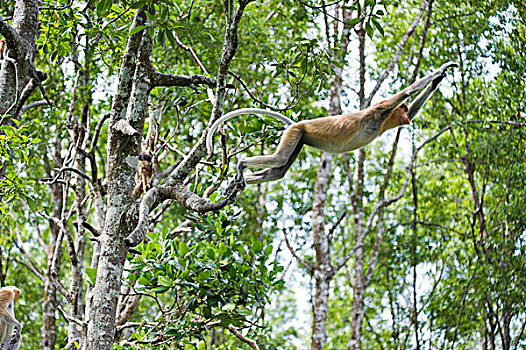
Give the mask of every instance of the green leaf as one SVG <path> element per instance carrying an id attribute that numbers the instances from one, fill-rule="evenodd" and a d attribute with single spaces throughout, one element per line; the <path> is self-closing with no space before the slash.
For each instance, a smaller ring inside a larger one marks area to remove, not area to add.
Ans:
<path id="1" fill-rule="evenodd" d="M 263 244 L 262 242 L 258 240 L 254 240 L 252 248 L 254 252 L 255 253 L 257 254 L 261 252 L 263 248 Z"/>
<path id="2" fill-rule="evenodd" d="M 187 304 L 187 309 L 191 311 L 193 311 L 197 308 L 198 304 L 197 299 L 198 298 L 194 297 L 192 299 L 191 298 Z"/>
<path id="3" fill-rule="evenodd" d="M 358 18 L 354 18 L 348 21 L 347 24 L 349 26 L 353 26 L 357 24 L 362 18 L 360 17 L 356 17 Z"/>
<path id="4" fill-rule="evenodd" d="M 141 0 L 137 2 L 132 5 L 133 10 L 134 9 L 138 9 L 144 7 L 147 2 L 147 0 Z"/>
<path id="5" fill-rule="evenodd" d="M 173 284 L 173 280 L 166 276 L 159 276 L 158 279 L 158 283 L 163 286 L 167 287 L 171 287 Z"/>
<path id="6" fill-rule="evenodd" d="M 197 279 L 199 282 L 203 282 L 211 277 L 214 272 L 215 271 L 206 270 L 199 273 Z"/>
<path id="7" fill-rule="evenodd" d="M 169 290 L 170 288 L 165 286 L 162 286 L 154 288 L 153 287 L 152 291 L 158 294 L 161 294 Z"/>
<path id="8" fill-rule="evenodd" d="M 251 316 L 252 314 L 251 310 L 248 309 L 243 307 L 241 307 L 235 310 L 237 314 L 244 316 Z"/>
<path id="9" fill-rule="evenodd" d="M 166 35 L 168 39 L 171 44 L 171 45 L 175 47 L 177 45 L 176 42 L 175 37 L 172 31 L 170 30 L 166 30 Z"/>
<path id="10" fill-rule="evenodd" d="M 147 278 L 143 276 L 141 276 L 137 281 L 140 285 L 147 286 L 151 285 L 151 281 Z"/>
<path id="11" fill-rule="evenodd" d="M 382 27 L 376 18 L 373 18 L 371 19 L 374 25 L 379 31 L 382 34 L 380 35 L 384 35 L 384 31 Z"/>
<path id="12" fill-rule="evenodd" d="M 92 285 L 95 285 L 97 270 L 97 268 L 85 268 L 85 272 L 87 277 L 88 277 L 88 283 Z"/>
<path id="13" fill-rule="evenodd" d="M 371 27 L 370 21 L 366 23 L 365 28 L 367 35 L 371 38 L 373 38 L 374 31 L 374 27 L 372 25 Z"/>
<path id="14" fill-rule="evenodd" d="M 184 241 L 180 241 L 178 245 L 179 251 L 179 255 L 180 257 L 184 257 L 188 251 L 188 247 L 186 243 Z"/>
<path id="15" fill-rule="evenodd" d="M 138 26 L 132 29 L 129 34 L 130 36 L 133 35 L 146 28 L 148 26 L 143 25 L 139 25 L 141 26 Z"/>

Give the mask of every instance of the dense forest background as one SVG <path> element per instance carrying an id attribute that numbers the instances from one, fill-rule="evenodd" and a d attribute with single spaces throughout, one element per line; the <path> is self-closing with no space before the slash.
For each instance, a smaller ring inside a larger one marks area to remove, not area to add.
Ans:
<path id="1" fill-rule="evenodd" d="M 16 317 L 23 325 L 22 349 L 491 349 L 516 350 L 526 348 L 526 6 L 523 1 L 243 0 L 72 1 L 20 0 L 0 2 L 2 49 L 0 72 L 0 285 L 17 285 L 23 293 L 16 307 Z M 224 113 L 240 108 L 256 107 L 276 110 L 297 121 L 356 111 L 382 100 L 449 61 L 457 62 L 412 125 L 391 130 L 361 150 L 335 156 L 306 147 L 283 180 L 248 187 L 235 198 L 223 195 L 239 157 L 273 152 L 285 126 L 269 118 L 243 116 L 226 123 L 215 140 L 215 154 L 208 158 L 204 144 L 207 128 Z M 131 232 L 144 242 L 130 249 L 124 242 Z"/>

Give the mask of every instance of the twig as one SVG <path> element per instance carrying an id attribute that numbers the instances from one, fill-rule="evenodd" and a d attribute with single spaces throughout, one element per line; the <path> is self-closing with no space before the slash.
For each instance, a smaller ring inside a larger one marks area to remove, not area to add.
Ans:
<path id="1" fill-rule="evenodd" d="M 383 72 L 369 96 L 365 101 L 364 105 L 369 106 L 373 98 L 393 68 L 396 63 L 400 58 L 402 54 L 406 44 L 418 25 L 425 10 L 426 0 L 423 0 L 419 12 L 403 36 L 391 61 Z"/>
<path id="2" fill-rule="evenodd" d="M 199 67 L 202 73 L 208 75 L 209 75 L 208 71 L 206 69 L 195 52 L 192 48 L 188 46 L 183 44 L 180 40 L 176 32 L 173 32 L 175 40 L 178 46 L 182 49 L 188 52 L 189 52 L 193 59 Z M 192 4 L 193 6 L 193 1 Z"/>
<path id="3" fill-rule="evenodd" d="M 57 308 L 61 314 L 68 322 L 77 324 L 78 325 L 82 327 L 84 327 L 86 326 L 86 322 L 80 320 L 74 317 L 69 316 L 62 308 L 61 306 L 57 306 Z"/>
<path id="4" fill-rule="evenodd" d="M 248 338 L 241 334 L 238 329 L 231 325 L 228 325 L 227 328 L 230 332 L 234 334 L 237 338 L 251 346 L 253 350 L 259 350 L 259 348 L 255 340 Z"/>
<path id="5" fill-rule="evenodd" d="M 102 117 L 97 124 L 90 147 L 90 149 L 89 153 L 93 152 L 95 149 L 95 145 L 96 145 L 104 123 L 105 123 L 105 121 L 109 119 L 110 115 L 110 113 L 105 113 Z"/>
<path id="6" fill-rule="evenodd" d="M 56 183 L 58 179 L 62 173 L 68 171 L 73 172 L 82 177 L 91 183 L 91 178 L 86 174 L 75 168 L 71 167 L 64 167 L 60 169 L 55 177 L 51 179 L 52 178 L 41 178 L 40 182 L 41 181 L 49 185 Z"/>
<path id="7" fill-rule="evenodd" d="M 29 110 L 33 108 L 36 108 L 41 106 L 48 105 L 48 102 L 44 100 L 39 100 L 41 101 L 36 101 L 27 105 L 24 105 L 22 108 L 20 113 L 24 113 Z"/>
<path id="8" fill-rule="evenodd" d="M 526 127 L 526 122 L 522 122 L 509 120 L 504 121 L 492 120 L 467 120 L 462 122 L 467 124 L 474 123 L 485 123 L 500 124 L 511 125 L 515 126 Z"/>
<path id="9" fill-rule="evenodd" d="M 310 274 L 314 274 L 314 269 L 313 265 L 307 262 L 296 253 L 296 252 L 291 246 L 288 240 L 287 235 L 287 231 L 284 227 L 282 230 L 284 235 L 286 245 L 293 256 L 298 260 L 300 264 L 306 267 Z"/>

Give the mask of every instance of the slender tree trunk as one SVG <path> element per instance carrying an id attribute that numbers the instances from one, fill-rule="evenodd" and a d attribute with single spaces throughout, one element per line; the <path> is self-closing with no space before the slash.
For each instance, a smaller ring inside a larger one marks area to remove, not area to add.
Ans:
<path id="1" fill-rule="evenodd" d="M 364 276 L 364 251 L 362 247 L 356 250 L 355 258 L 354 275 L 352 308 L 351 315 L 351 330 L 350 349 L 353 350 L 361 349 L 362 332 L 362 328 L 365 310 L 364 309 L 364 297 L 365 293 Z"/>
<path id="2" fill-rule="evenodd" d="M 58 302 L 57 297 L 57 290 L 52 280 L 51 273 L 52 262 L 56 247 L 56 240 L 58 236 L 60 228 L 52 221 L 50 223 L 50 236 L 47 251 L 47 268 L 44 277 L 44 295 L 41 333 L 40 350 L 51 350 L 55 349 L 56 339 L 57 334 L 56 327 L 56 314 Z M 53 202 L 52 217 L 60 217 L 63 209 L 63 189 L 62 184 L 58 183 L 51 186 L 51 204 Z M 57 138 L 55 145 L 54 159 L 62 164 L 60 139 Z M 49 169 L 46 169 L 50 178 L 52 173 L 50 167 L 48 166 Z"/>
<path id="3" fill-rule="evenodd" d="M 334 269 L 331 263 L 331 238 L 325 229 L 325 218 L 324 211 L 328 187 L 331 177 L 331 166 L 333 155 L 328 153 L 322 153 L 320 159 L 320 166 L 318 170 L 313 201 L 313 237 L 316 256 L 314 265 L 315 291 L 313 302 L 313 314 L 311 344 L 311 349 L 321 350 L 325 348 L 326 336 L 326 324 L 330 287 L 330 283 L 335 273 Z M 329 115 L 341 115 L 341 101 L 340 97 L 342 92 L 342 68 L 334 66 L 335 73 L 332 79 L 330 92 Z M 335 25 L 333 30 L 340 38 L 340 50 L 332 49 L 333 59 L 344 62 L 350 39 L 351 28 L 344 25 L 339 34 L 339 26 Z M 338 3 L 335 7 L 335 16 L 340 16 L 340 10 L 344 22 L 350 20 L 352 12 L 346 9 L 341 9 Z M 331 37 L 329 33 L 327 14 L 325 18 L 328 46 L 331 47 Z"/>
<path id="4" fill-rule="evenodd" d="M 322 153 L 315 187 L 313 203 L 313 232 L 314 246 L 316 255 L 314 268 L 315 288 L 315 293 L 313 303 L 313 317 L 312 326 L 311 349 L 316 350 L 323 350 L 326 339 L 326 324 L 327 308 L 329 297 L 330 285 L 332 268 L 330 258 L 330 241 L 329 237 L 325 231 L 325 220 L 324 209 L 326 201 L 327 191 L 331 176 L 331 166 L 333 155 L 326 153 Z"/>
<path id="5" fill-rule="evenodd" d="M 503 305 L 502 316 L 502 336 L 501 334 L 502 348 L 504 350 L 510 350 L 511 348 L 511 343 L 510 326 L 512 318 L 510 313 L 509 312 L 508 304 L 507 306 L 505 302 L 505 305 Z"/>
<path id="6" fill-rule="evenodd" d="M 363 228 L 363 219 L 364 217 L 362 199 L 364 176 L 364 169 L 365 151 L 360 148 L 358 162 L 358 174 L 356 194 L 356 202 L 354 210 L 355 220 L 355 242 L 359 247 L 356 251 L 355 255 L 352 308 L 351 315 L 351 328 L 350 349 L 353 350 L 361 349 L 362 326 L 364 315 L 364 296 L 365 292 L 364 288 L 364 250 L 362 245 L 364 237 L 362 232 Z M 360 87 L 358 93 L 360 109 L 365 108 L 365 32 L 362 20 L 357 31 L 359 44 L 359 60 L 360 68 L 359 81 Z"/>
<path id="7" fill-rule="evenodd" d="M 35 53 L 35 42 L 38 31 L 38 24 L 39 0 L 20 0 L 16 2 L 12 23 L 12 28 L 16 33 L 18 40 L 13 40 L 2 26 L 0 33 L 6 38 L 7 48 L 7 57 L 1 61 L 0 70 L 0 112 L 3 116 L 6 112 L 13 115 L 16 110 L 14 106 L 28 80 L 28 73 L 30 65 L 33 61 Z"/>

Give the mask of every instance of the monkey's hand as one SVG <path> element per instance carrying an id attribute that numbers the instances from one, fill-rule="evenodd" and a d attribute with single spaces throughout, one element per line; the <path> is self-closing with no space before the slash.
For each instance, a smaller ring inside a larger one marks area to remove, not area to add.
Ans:
<path id="1" fill-rule="evenodd" d="M 454 67 L 458 67 L 459 65 L 457 63 L 450 61 L 442 65 L 439 69 L 440 72 L 441 70 L 444 75 L 445 73 L 445 71 L 449 68 Z"/>
<path id="2" fill-rule="evenodd" d="M 433 79 L 432 84 L 432 88 L 434 91 L 441 81 L 442 81 L 446 74 L 446 70 L 449 68 L 454 67 L 458 67 L 458 64 L 450 61 L 441 66 L 438 70 L 438 72 L 442 72 L 441 73 L 437 78 Z"/>

